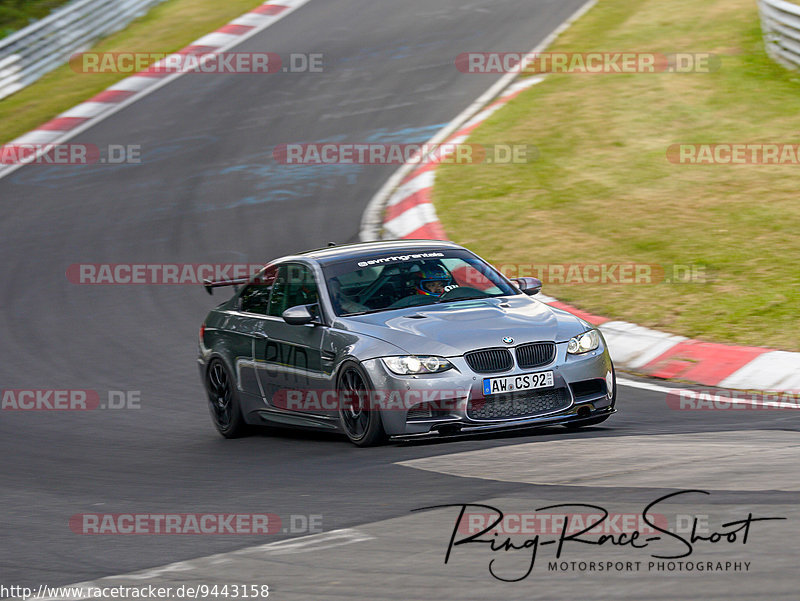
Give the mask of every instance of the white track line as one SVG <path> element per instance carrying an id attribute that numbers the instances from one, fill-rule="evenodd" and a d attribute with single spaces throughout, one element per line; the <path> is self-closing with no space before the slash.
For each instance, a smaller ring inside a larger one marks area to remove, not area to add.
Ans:
<path id="1" fill-rule="evenodd" d="M 363 214 L 359 236 L 362 241 L 379 240 L 383 222 L 383 213 L 387 202 L 392 193 L 406 175 L 424 161 L 416 161 L 412 163 L 406 163 L 396 170 L 372 198 Z M 459 114 L 456 118 L 443 128 L 426 143 L 428 149 L 443 142 L 486 106 L 492 100 L 513 83 L 519 73 L 511 72 L 504 75 L 484 93 Z M 575 21 L 596 4 L 597 0 L 589 0 L 547 36 L 528 53 L 529 57 L 541 52 Z M 521 66 L 520 71 L 524 71 L 524 67 L 533 59 L 528 57 Z"/>
<path id="2" fill-rule="evenodd" d="M 726 389 L 719 389 L 719 395 L 715 391 L 718 387 L 687 388 L 671 387 L 653 383 L 630 380 L 623 378 L 617 378 L 617 385 L 656 392 L 669 395 L 678 393 L 685 397 L 704 401 L 714 399 L 721 401 L 728 401 L 733 405 L 742 405 L 764 407 L 769 401 L 769 407 L 779 409 L 800 409 L 800 404 L 796 403 L 771 401 L 766 397 L 770 395 L 768 391 L 762 399 L 735 398 L 726 394 Z"/>
<path id="3" fill-rule="evenodd" d="M 267 556 L 302 553 L 323 550 L 374 539 L 374 537 L 354 529 L 341 529 L 322 533 L 250 547 L 226 553 L 222 553 L 180 562 L 176 562 L 138 572 L 109 576 L 92 581 L 86 581 L 78 583 L 51 587 L 62 589 L 82 589 L 83 594 L 79 593 L 73 596 L 45 597 L 37 597 L 35 601 L 85 601 L 93 597 L 89 594 L 92 590 L 106 586 L 112 586 L 115 579 L 120 579 L 136 581 L 151 580 L 168 573 L 202 570 L 197 577 L 201 581 L 203 577 L 202 564 L 207 563 L 217 564 L 235 560 L 236 556 Z"/>

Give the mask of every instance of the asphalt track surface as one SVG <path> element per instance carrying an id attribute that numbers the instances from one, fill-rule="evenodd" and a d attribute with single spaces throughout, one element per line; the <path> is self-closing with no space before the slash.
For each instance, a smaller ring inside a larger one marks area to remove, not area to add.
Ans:
<path id="1" fill-rule="evenodd" d="M 298 432 L 271 432 L 232 442 L 221 439 L 211 426 L 195 363 L 197 327 L 214 301 L 193 286 L 79 286 L 66 281 L 65 270 L 73 263 L 258 263 L 300 249 L 356 239 L 363 209 L 395 167 L 364 166 L 286 167 L 270 157 L 275 144 L 298 142 L 424 142 L 488 88 L 499 76 L 462 74 L 453 66 L 456 54 L 466 51 L 521 51 L 531 48 L 580 6 L 581 1 L 457 0 L 315 0 L 235 49 L 241 51 L 324 53 L 324 72 L 303 74 L 184 76 L 81 134 L 73 142 L 142 145 L 142 165 L 78 167 L 27 166 L 0 181 L 1 297 L 2 389 L 50 388 L 140 391 L 141 409 L 83 412 L 1 412 L 0 421 L 0 583 L 33 586 L 84 581 L 289 538 L 289 532 L 270 537 L 222 536 L 81 536 L 69 531 L 68 518 L 78 513 L 275 513 L 287 521 L 291 515 L 321 515 L 325 531 L 407 518 L 415 507 L 514 496 L 637 504 L 654 498 L 653 487 L 569 487 L 446 475 L 396 463 L 458 452 L 568 439 L 723 431 L 798 431 L 796 414 L 784 412 L 677 412 L 667 407 L 663 393 L 622 387 L 618 414 L 602 426 L 571 434 L 557 428 L 530 433 L 357 449 L 339 437 Z M 716 501 L 744 508 L 797 504 L 797 494 L 775 486 L 771 492 L 726 490 L 715 494 Z M 355 565 L 340 574 L 347 597 L 379 598 Z M 449 599 L 447 578 L 426 582 L 424 572 L 411 574 L 395 592 L 423 590 Z M 748 575 L 762 590 L 783 581 L 773 598 L 780 598 L 787 578 L 799 579 L 795 573 Z M 692 584 L 677 578 L 673 599 L 690 595 Z M 334 597 L 335 589 L 307 590 L 312 598 Z M 680 483 L 664 482 L 660 492 L 672 490 Z M 502 589 L 487 588 L 486 595 L 504 596 Z M 348 546 L 336 552 L 346 559 Z"/>

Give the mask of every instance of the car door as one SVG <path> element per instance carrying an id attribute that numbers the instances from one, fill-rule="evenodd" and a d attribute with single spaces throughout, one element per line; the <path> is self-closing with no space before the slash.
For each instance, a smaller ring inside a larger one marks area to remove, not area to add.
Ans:
<path id="1" fill-rule="evenodd" d="M 254 356 L 265 402 L 272 407 L 311 414 L 330 416 L 332 412 L 323 406 L 322 395 L 327 395 L 327 402 L 332 401 L 330 377 L 333 357 L 331 350 L 325 350 L 330 344 L 330 337 L 319 303 L 319 288 L 311 266 L 300 261 L 280 264 L 272 289 L 267 316 L 262 319 L 261 339 L 257 337 Z M 283 320 L 282 315 L 285 310 L 298 305 L 307 305 L 318 323 L 302 325 L 290 325 Z"/>
<path id="2" fill-rule="evenodd" d="M 270 295 L 277 271 L 274 267 L 267 267 L 242 289 L 237 299 L 236 310 L 230 312 L 226 320 L 226 329 L 234 347 L 231 355 L 235 357 L 237 376 L 240 391 L 252 396 L 256 402 L 260 402 L 263 396 L 256 370 L 256 365 L 253 359 L 255 350 L 256 342 L 263 340 L 261 320 L 268 315 Z"/>

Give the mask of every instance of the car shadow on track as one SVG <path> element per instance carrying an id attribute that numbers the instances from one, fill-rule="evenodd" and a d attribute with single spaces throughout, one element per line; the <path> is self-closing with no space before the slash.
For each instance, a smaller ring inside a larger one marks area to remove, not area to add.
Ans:
<path id="1" fill-rule="evenodd" d="M 434 446 L 456 442 L 484 442 L 501 444 L 506 443 L 530 442 L 550 436 L 562 439 L 582 438 L 615 434 L 615 428 L 608 426 L 591 426 L 571 431 L 561 426 L 551 426 L 538 428 L 496 432 L 440 435 L 416 439 L 393 438 L 388 440 L 383 446 L 410 448 L 418 448 Z M 253 436 L 261 438 L 280 439 L 291 441 L 301 441 L 338 443 L 351 445 L 344 434 L 307 429 L 266 426 L 253 426 L 252 431 Z"/>

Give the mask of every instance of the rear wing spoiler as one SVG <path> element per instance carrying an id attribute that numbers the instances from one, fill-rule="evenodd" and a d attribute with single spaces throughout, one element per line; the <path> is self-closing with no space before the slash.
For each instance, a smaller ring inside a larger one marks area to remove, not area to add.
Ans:
<path id="1" fill-rule="evenodd" d="M 240 279 L 224 280 L 214 281 L 207 279 L 203 280 L 203 285 L 208 294 L 211 295 L 213 294 L 213 289 L 218 287 L 231 286 L 238 286 L 247 283 L 249 280 L 249 278 L 238 278 Z"/>

